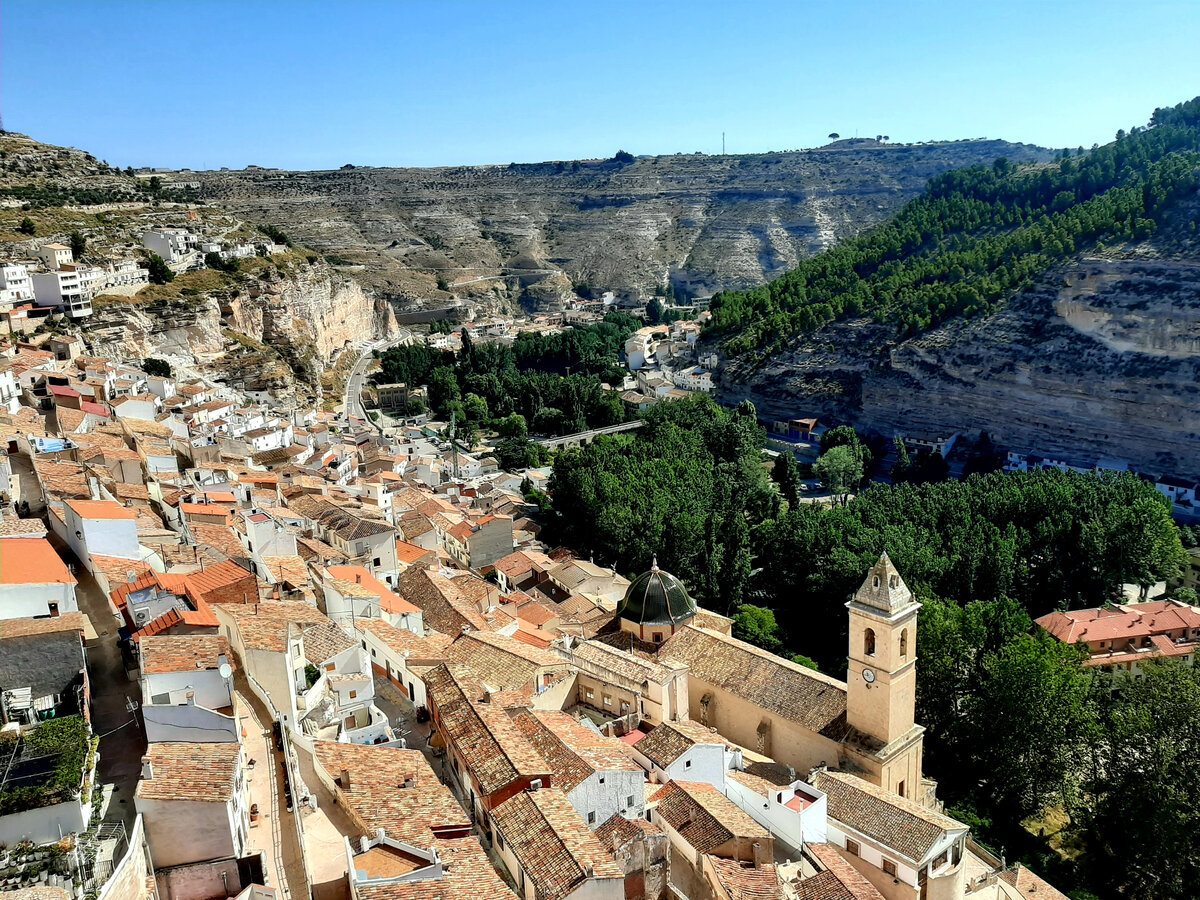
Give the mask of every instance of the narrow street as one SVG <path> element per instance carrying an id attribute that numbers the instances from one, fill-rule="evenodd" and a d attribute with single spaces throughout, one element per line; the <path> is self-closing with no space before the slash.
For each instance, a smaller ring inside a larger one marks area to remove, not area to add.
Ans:
<path id="1" fill-rule="evenodd" d="M 272 733 L 272 718 L 264 703 L 251 691 L 244 672 L 239 668 L 235 673 L 235 687 L 238 693 L 239 711 L 245 714 L 242 722 L 244 759 L 255 761 L 254 770 L 246 772 L 250 778 L 250 802 L 259 804 L 259 819 L 250 829 L 249 844 L 255 850 L 261 850 L 265 856 L 264 867 L 271 881 L 271 886 L 280 892 L 281 900 L 308 900 L 309 891 L 293 812 L 287 810 L 281 775 L 284 760 L 281 752 L 276 751 Z"/>

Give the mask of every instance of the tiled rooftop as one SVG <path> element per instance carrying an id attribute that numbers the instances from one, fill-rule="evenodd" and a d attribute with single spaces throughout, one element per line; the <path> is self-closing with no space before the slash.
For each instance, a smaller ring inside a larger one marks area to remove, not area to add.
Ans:
<path id="1" fill-rule="evenodd" d="M 233 798 L 241 748 L 238 743 L 199 743 L 175 742 L 149 744 L 142 762 L 150 761 L 154 777 L 139 781 L 135 796 L 138 800 L 223 802 Z"/>

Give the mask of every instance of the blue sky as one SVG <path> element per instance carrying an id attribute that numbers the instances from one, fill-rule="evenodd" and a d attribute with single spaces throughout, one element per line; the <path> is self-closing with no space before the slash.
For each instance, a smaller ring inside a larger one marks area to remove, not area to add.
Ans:
<path id="1" fill-rule="evenodd" d="M 1104 143 L 1119 129 L 1145 122 L 1153 108 L 1200 95 L 1200 3 L 1190 0 L 931 2 L 523 2 L 59 2 L 55 0 L 4 0 L 0 13 L 0 101 L 5 127 L 51 143 L 81 147 L 114 164 L 213 167 L 253 164 L 303 169 L 343 165 L 440 165 L 587 158 L 615 153 L 720 152 L 722 130 L 730 153 L 817 146 L 833 131 L 910 141 L 988 136 L 1058 147 Z"/>

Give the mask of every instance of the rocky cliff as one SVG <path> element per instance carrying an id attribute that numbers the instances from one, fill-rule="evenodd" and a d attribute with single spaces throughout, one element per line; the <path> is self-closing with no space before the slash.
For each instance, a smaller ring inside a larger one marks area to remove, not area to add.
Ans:
<path id="1" fill-rule="evenodd" d="M 938 173 L 1006 156 L 1017 163 L 1049 159 L 1051 153 L 1038 147 L 985 140 L 905 145 L 853 139 L 815 150 L 734 156 L 680 155 L 637 159 L 630 163 L 604 161 L 426 169 L 356 168 L 319 172 L 249 171 L 192 173 L 207 200 L 247 220 L 276 223 L 304 244 L 334 259 L 367 285 L 401 301 L 490 294 L 512 300 L 528 294 L 541 301 L 573 284 L 644 297 L 671 281 L 681 291 L 705 296 L 720 288 L 756 286 L 795 265 L 797 261 L 890 216 Z"/>
<path id="2" fill-rule="evenodd" d="M 359 283 L 332 272 L 328 266 L 317 264 L 267 272 L 240 280 L 240 286 L 167 301 L 140 304 L 136 297 L 126 302 L 116 301 L 98 310 L 85 337 L 93 352 L 128 359 L 163 357 L 177 366 L 198 371 L 246 388 L 314 396 L 322 374 L 348 344 L 366 338 L 394 336 L 399 330 L 391 305 L 364 292 Z"/>
<path id="3" fill-rule="evenodd" d="M 988 431 L 1004 448 L 1064 457 L 1089 465 L 1103 459 L 1127 461 L 1138 470 L 1200 476 L 1200 251 L 1169 240 L 1149 242 L 1101 256 L 1083 255 L 1058 268 L 992 315 L 953 322 L 921 336 L 902 341 L 893 329 L 864 321 L 840 323 L 796 342 L 789 351 L 754 369 L 735 364 L 724 373 L 726 397 L 755 399 L 766 416 L 797 416 L 811 412 L 885 433 Z"/>

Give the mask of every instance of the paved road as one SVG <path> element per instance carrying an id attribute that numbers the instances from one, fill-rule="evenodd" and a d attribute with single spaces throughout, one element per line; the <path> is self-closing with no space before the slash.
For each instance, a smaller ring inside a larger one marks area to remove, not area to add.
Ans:
<path id="1" fill-rule="evenodd" d="M 378 429 L 378 426 L 371 423 L 361 402 L 361 394 L 365 381 L 366 371 L 375 351 L 383 352 L 391 347 L 411 340 L 412 334 L 406 329 L 402 329 L 397 337 L 368 343 L 362 351 L 359 359 L 348 377 L 343 402 L 343 418 L 359 417 Z"/>

